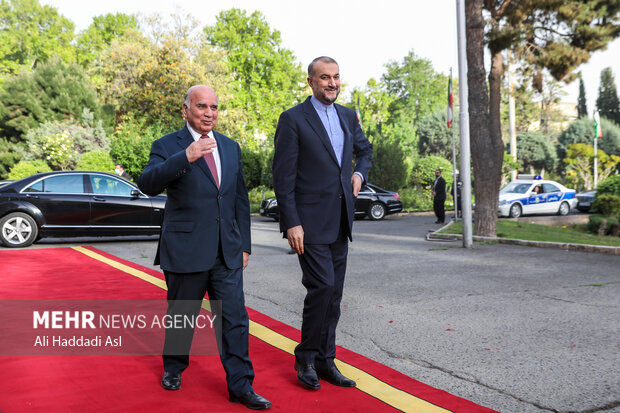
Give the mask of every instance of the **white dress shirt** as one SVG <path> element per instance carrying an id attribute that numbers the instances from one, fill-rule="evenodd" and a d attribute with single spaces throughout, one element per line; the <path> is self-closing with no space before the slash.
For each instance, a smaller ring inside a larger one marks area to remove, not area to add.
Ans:
<path id="1" fill-rule="evenodd" d="M 216 167 L 218 178 L 218 185 L 221 185 L 221 164 L 219 151 L 216 145 L 216 149 L 212 152 L 214 159 Z M 194 140 L 194 141 L 198 141 L 202 135 L 194 130 L 187 122 L 188 129 Z M 214 139 L 213 131 L 211 131 L 206 135 L 210 138 Z"/>

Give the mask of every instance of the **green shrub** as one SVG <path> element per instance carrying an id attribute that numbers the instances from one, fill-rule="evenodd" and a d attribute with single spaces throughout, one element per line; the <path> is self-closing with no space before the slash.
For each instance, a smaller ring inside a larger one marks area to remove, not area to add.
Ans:
<path id="1" fill-rule="evenodd" d="M 404 154 L 398 142 L 392 142 L 380 140 L 375 140 L 373 151 L 373 156 L 372 165 L 369 172 L 369 182 L 378 186 L 391 190 L 402 187 L 406 184 L 407 172 L 407 167 L 404 161 Z"/>
<path id="2" fill-rule="evenodd" d="M 275 194 L 273 190 L 268 188 L 264 186 L 259 186 L 248 191 L 248 195 L 250 204 L 250 208 L 252 213 L 258 213 L 259 211 L 260 205 L 263 199 L 274 198 Z"/>
<path id="3" fill-rule="evenodd" d="M 419 212 L 420 211 L 429 211 L 433 209 L 433 203 L 430 190 L 423 187 L 416 187 L 412 188 L 404 188 L 398 191 L 403 205 L 403 210 Z"/>
<path id="4" fill-rule="evenodd" d="M 587 225 L 588 231 L 598 235 L 607 235 L 620 236 L 620 223 L 617 217 L 612 217 L 595 214 L 589 216 L 589 221 Z"/>
<path id="5" fill-rule="evenodd" d="M 115 165 L 109 153 L 105 151 L 101 150 L 95 150 L 86 153 L 82 155 L 78 162 L 76 166 L 76 170 L 92 171 L 107 172 L 111 173 L 114 171 Z"/>
<path id="6" fill-rule="evenodd" d="M 4 138 L 0 138 L 0 179 L 5 178 L 8 176 L 9 171 L 16 163 L 22 159 L 24 152 L 23 145 L 13 143 Z"/>
<path id="7" fill-rule="evenodd" d="M 608 194 L 614 195 L 620 197 L 620 174 L 612 174 L 597 186 L 597 197 L 601 195 Z"/>
<path id="8" fill-rule="evenodd" d="M 111 140 L 111 146 L 110 155 L 115 162 L 123 165 L 125 171 L 131 176 L 135 178 L 141 175 L 148 162 L 151 146 L 154 140 L 158 139 L 165 134 L 161 125 L 157 124 L 151 124 L 147 125 L 144 120 L 138 120 L 129 116 L 125 116 L 117 127 L 115 132 Z"/>
<path id="9" fill-rule="evenodd" d="M 243 148 L 241 150 L 241 158 L 246 185 L 248 189 L 253 189 L 259 186 L 261 182 L 262 170 L 262 165 L 263 161 L 260 153 L 253 151 L 249 149 Z"/>
<path id="10" fill-rule="evenodd" d="M 602 215 L 609 217 L 615 217 L 620 215 L 620 196 L 610 194 L 606 194 L 600 195 L 597 194 L 596 198 L 592 205 L 592 210 Z"/>
<path id="11" fill-rule="evenodd" d="M 45 161 L 41 160 L 36 160 L 32 161 L 21 161 L 14 165 L 11 169 L 7 177 L 12 180 L 18 180 L 32 175 L 38 173 L 46 172 L 50 172 L 52 170 L 49 166 Z"/>
<path id="12" fill-rule="evenodd" d="M 411 186 L 414 187 L 419 186 L 424 187 L 432 185 L 435 179 L 435 170 L 439 168 L 442 170 L 442 176 L 446 182 L 446 189 L 451 187 L 453 181 L 452 168 L 452 164 L 447 160 L 441 157 L 431 155 L 426 157 L 421 158 L 415 162 L 410 178 Z"/>

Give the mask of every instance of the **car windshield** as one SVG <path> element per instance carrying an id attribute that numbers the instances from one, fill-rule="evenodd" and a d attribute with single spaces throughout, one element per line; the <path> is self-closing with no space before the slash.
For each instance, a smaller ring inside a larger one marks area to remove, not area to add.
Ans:
<path id="1" fill-rule="evenodd" d="M 500 190 L 500 194 L 514 193 L 517 194 L 525 194 L 531 186 L 531 183 L 525 183 L 511 182 Z"/>

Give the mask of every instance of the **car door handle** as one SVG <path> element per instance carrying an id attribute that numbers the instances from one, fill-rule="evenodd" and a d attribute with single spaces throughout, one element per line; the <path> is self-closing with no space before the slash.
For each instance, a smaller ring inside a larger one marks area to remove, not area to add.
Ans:
<path id="1" fill-rule="evenodd" d="M 94 201 L 102 202 L 106 202 L 106 199 L 104 198 L 99 197 L 95 196 L 93 198 Z"/>
<path id="2" fill-rule="evenodd" d="M 32 199 L 39 199 L 39 196 L 30 194 L 27 194 L 26 197 Z"/>

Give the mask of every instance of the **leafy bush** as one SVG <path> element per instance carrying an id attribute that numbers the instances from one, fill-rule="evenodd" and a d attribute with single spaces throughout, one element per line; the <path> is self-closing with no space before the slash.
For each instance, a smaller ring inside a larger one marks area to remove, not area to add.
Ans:
<path id="1" fill-rule="evenodd" d="M 273 174 L 272 169 L 273 165 L 274 151 L 272 150 L 267 150 L 263 153 L 262 160 L 262 164 L 261 185 L 269 188 L 273 188 Z"/>
<path id="2" fill-rule="evenodd" d="M 373 151 L 373 158 L 368 180 L 372 183 L 381 187 L 392 190 L 399 188 L 405 185 L 407 174 L 407 168 L 404 159 L 404 154 L 398 142 L 382 141 L 375 140 Z"/>
<path id="3" fill-rule="evenodd" d="M 85 153 L 79 160 L 76 166 L 76 170 L 93 171 L 108 172 L 110 173 L 114 171 L 115 165 L 109 153 L 105 151 L 101 150 L 96 150 Z"/>
<path id="4" fill-rule="evenodd" d="M 446 182 L 446 188 L 451 187 L 453 181 L 452 168 L 452 164 L 447 160 L 441 157 L 435 156 L 427 156 L 420 159 L 414 163 L 410 180 L 412 187 L 424 187 L 432 185 L 435 179 L 435 170 L 439 168 L 442 170 L 442 176 Z"/>
<path id="5" fill-rule="evenodd" d="M 249 190 L 255 188 L 259 186 L 261 182 L 262 170 L 262 159 L 261 154 L 242 147 L 241 152 L 241 158 L 246 185 Z"/>
<path id="6" fill-rule="evenodd" d="M 620 236 L 620 223 L 616 217 L 608 217 L 600 215 L 590 215 L 589 220 L 587 227 L 589 231 L 595 234 L 601 235 L 605 235 Z"/>
<path id="7" fill-rule="evenodd" d="M 612 174 L 597 186 L 597 197 L 601 195 L 608 194 L 615 195 L 620 197 L 620 174 Z"/>
<path id="8" fill-rule="evenodd" d="M 597 194 L 596 198 L 592 205 L 593 211 L 597 212 L 605 216 L 610 217 L 617 217 L 620 213 L 620 197 L 615 195 L 609 194 L 605 194 L 601 195 Z"/>
<path id="9" fill-rule="evenodd" d="M 150 153 L 150 149 L 153 141 L 164 135 L 162 127 L 158 124 L 149 124 L 148 126 L 144 120 L 137 120 L 130 116 L 125 116 L 118 125 L 112 138 L 110 154 L 113 160 L 118 163 L 122 164 L 125 170 L 131 176 L 135 178 L 139 176 L 147 165 Z"/>
<path id="10" fill-rule="evenodd" d="M 110 147 L 110 141 L 100 122 L 93 126 L 93 114 L 89 110 L 85 108 L 82 114 L 82 119 L 80 123 L 73 121 L 66 121 L 48 122 L 41 124 L 37 127 L 28 131 L 25 136 L 26 145 L 31 148 L 40 146 L 42 141 L 47 137 L 65 133 L 69 135 L 73 141 L 73 150 L 80 155 L 91 151 L 100 149 L 108 151 Z M 27 160 L 42 159 L 40 151 L 36 150 L 26 155 Z"/>
<path id="11" fill-rule="evenodd" d="M 424 187 L 416 187 L 412 188 L 404 188 L 398 191 L 403 205 L 403 210 L 419 212 L 417 211 L 429 211 L 433 209 L 433 203 L 430 190 Z"/>
<path id="12" fill-rule="evenodd" d="M 582 117 L 574 121 L 558 138 L 557 151 L 559 159 L 564 159 L 569 145 L 575 143 L 583 143 L 592 145 L 594 137 L 594 120 L 586 117 Z M 609 155 L 620 155 L 620 127 L 606 118 L 601 118 L 601 129 L 604 137 L 598 141 L 598 148 L 602 150 Z M 560 169 L 564 165 L 560 163 Z"/>
<path id="13" fill-rule="evenodd" d="M 273 190 L 268 188 L 264 186 L 260 186 L 254 188 L 248 192 L 249 199 L 250 205 L 250 209 L 252 213 L 258 213 L 259 211 L 260 205 L 263 199 L 274 198 L 275 194 Z"/>
<path id="14" fill-rule="evenodd" d="M 49 166 L 45 161 L 41 160 L 36 160 L 32 161 L 21 161 L 14 165 L 11 169 L 7 177 L 12 180 L 18 180 L 32 175 L 38 173 L 46 172 L 50 172 L 52 170 Z"/>
<path id="15" fill-rule="evenodd" d="M 22 159 L 24 152 L 22 145 L 12 143 L 6 139 L 0 138 L 0 178 L 7 178 L 9 171 L 16 163 Z"/>

